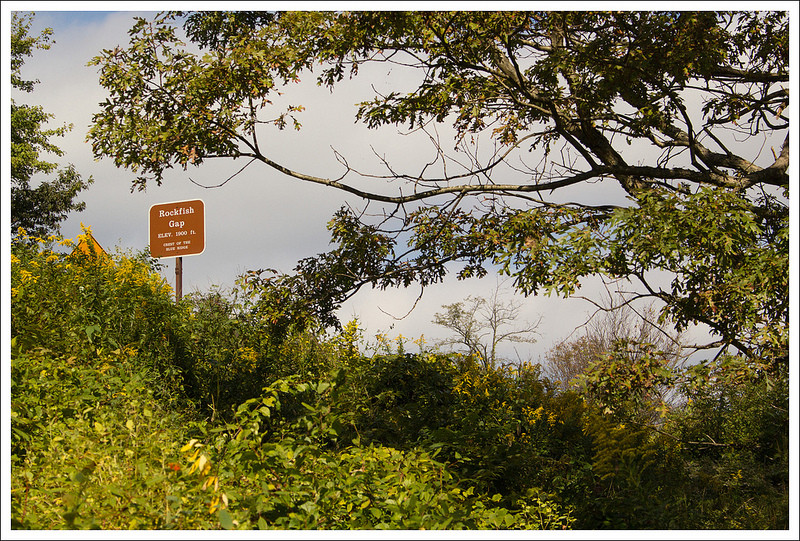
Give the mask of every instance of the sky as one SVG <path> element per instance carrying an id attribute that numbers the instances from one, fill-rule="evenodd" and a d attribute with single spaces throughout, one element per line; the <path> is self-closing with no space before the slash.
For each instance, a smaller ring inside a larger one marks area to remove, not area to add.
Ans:
<path id="1" fill-rule="evenodd" d="M 330 235 L 326 225 L 336 210 L 347 203 L 360 208 L 360 201 L 330 188 L 300 182 L 256 164 L 218 188 L 203 188 L 220 184 L 241 166 L 233 163 L 208 163 L 197 169 L 168 171 L 162 186 L 150 185 L 145 192 L 131 192 L 132 171 L 116 168 L 110 159 L 95 160 L 85 139 L 93 115 L 106 96 L 98 81 L 98 68 L 86 64 L 102 50 L 128 44 L 127 32 L 135 15 L 150 16 L 153 9 L 166 9 L 169 3 L 126 2 L 100 3 L 60 2 L 7 2 L 13 10 L 36 11 L 32 36 L 44 28 L 53 28 L 51 49 L 37 51 L 24 65 L 23 78 L 40 80 L 33 93 L 14 96 L 20 103 L 39 104 L 54 115 L 53 125 L 72 124 L 72 132 L 54 142 L 66 152 L 60 164 L 72 163 L 84 178 L 91 176 L 95 182 L 78 197 L 87 204 L 84 212 L 72 214 L 62 225 L 62 235 L 73 238 L 81 233 L 82 224 L 89 227 L 100 244 L 108 251 L 143 250 L 148 243 L 148 210 L 153 204 L 200 199 L 205 203 L 206 240 L 204 253 L 183 258 L 183 295 L 232 286 L 238 276 L 251 269 L 271 268 L 290 273 L 298 260 L 329 250 Z M 371 96 L 369 84 L 390 84 L 382 72 L 372 78 L 358 77 L 332 94 L 312 84 L 295 86 L 285 100 L 305 105 L 302 130 L 278 132 L 269 141 L 271 155 L 287 167 L 323 177 L 336 177 L 341 168 L 335 159 L 334 149 L 360 168 L 381 171 L 371 149 L 412 170 L 431 156 L 429 147 L 391 127 L 374 132 L 355 123 L 356 100 Z M 451 276 L 441 285 L 427 287 L 419 301 L 420 288 L 377 290 L 363 288 L 338 311 L 343 323 L 357 316 L 368 341 L 380 332 L 392 339 L 402 335 L 411 341 L 422 337 L 429 344 L 449 336 L 450 332 L 431 323 L 434 316 L 446 304 L 462 301 L 468 296 L 489 296 L 496 287 L 501 287 L 506 299 L 512 299 L 511 282 L 492 274 L 486 278 L 460 281 Z M 522 304 L 519 324 L 541 320 L 537 343 L 506 345 L 500 354 L 512 360 L 539 361 L 553 345 L 574 335 L 596 310 L 592 304 L 584 300 L 542 296 L 512 297 Z M 600 302 L 604 294 L 599 280 L 587 280 L 580 293 Z M 175 286 L 174 259 L 162 259 L 164 279 Z M 598 198 L 607 197 L 607 186 L 593 186 Z M 708 335 L 696 328 L 689 336 L 702 340 Z M 101 5 L 125 11 L 89 11 Z M 10 17 L 4 6 L 4 33 Z"/>

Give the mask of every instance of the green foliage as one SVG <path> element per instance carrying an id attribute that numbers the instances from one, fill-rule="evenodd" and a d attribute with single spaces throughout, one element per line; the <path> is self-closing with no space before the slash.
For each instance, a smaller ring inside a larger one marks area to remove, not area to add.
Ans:
<path id="1" fill-rule="evenodd" d="M 451 118 L 461 137 L 491 127 L 494 137 L 507 145 L 517 141 L 531 125 L 557 116 L 546 105 L 553 104 L 563 118 L 614 116 L 613 105 L 620 97 L 636 108 L 625 131 L 643 137 L 649 127 L 667 124 L 681 113 L 678 100 L 669 100 L 670 93 L 693 78 L 710 79 L 719 75 L 715 70 L 730 63 L 739 69 L 786 75 L 788 66 L 787 25 L 785 14 L 690 12 L 513 12 L 509 11 L 433 12 L 357 12 L 336 13 L 292 12 L 269 14 L 255 12 L 189 13 L 184 25 L 191 40 L 210 50 L 209 66 L 229 48 L 266 61 L 236 72 L 226 81 L 261 98 L 285 81 L 293 81 L 315 62 L 323 64 L 316 81 L 333 89 L 346 75 L 357 76 L 360 66 L 382 57 L 375 52 L 409 53 L 429 59 L 411 65 L 427 70 L 423 84 L 407 92 L 391 92 L 360 103 L 356 117 L 371 127 L 389 124 L 423 125 L 427 120 Z M 733 93 L 720 92 L 707 107 L 721 119 L 731 119 L 725 112 L 734 105 Z M 554 135 L 548 129 L 537 135 L 535 145 L 545 143 Z M 243 68 L 256 61 L 243 56 L 234 60 Z M 563 40 L 565 34 L 583 36 L 582 40 Z M 568 86 L 558 79 L 557 73 L 568 79 Z M 256 71 L 265 62 L 271 69 Z M 726 24 L 735 17 L 740 26 Z M 737 119 L 749 110 L 739 108 Z M 535 47 L 546 42 L 552 49 Z M 759 51 L 749 58 L 744 52 Z"/>
<path id="2" fill-rule="evenodd" d="M 697 441 L 705 440 L 713 448 L 713 442 L 724 442 L 739 449 L 746 449 L 764 461 L 776 454 L 785 455 L 785 431 L 788 420 L 788 374 L 782 370 L 775 372 L 768 369 L 770 365 L 749 363 L 741 357 L 724 356 L 713 362 L 704 362 L 688 368 L 681 384 L 687 404 L 679 416 L 672 419 L 680 427 L 685 439 Z M 729 415 L 734 410 L 737 415 Z"/>
<path id="3" fill-rule="evenodd" d="M 442 448 L 442 453 L 467 475 L 478 479 L 487 490 L 499 492 L 510 500 L 532 488 L 555 497 L 562 503 L 576 505 L 575 494 L 565 486 L 575 481 L 574 472 L 565 472 L 565 465 L 585 463 L 588 443 L 580 430 L 582 407 L 580 398 L 573 394 L 556 395 L 540 378 L 538 366 L 525 365 L 515 368 L 483 370 L 468 364 L 455 379 L 454 393 L 455 398 L 447 425 L 431 431 L 428 437 L 429 445 Z M 584 475 L 579 466 L 577 478 Z"/>
<path id="4" fill-rule="evenodd" d="M 100 82 L 110 92 L 89 134 L 96 154 L 114 157 L 117 164 L 141 173 L 135 184 L 142 188 L 149 178 L 160 183 L 168 167 L 196 165 L 211 157 L 253 158 L 284 172 L 288 171 L 260 150 L 255 135 L 257 120 L 281 128 L 301 125 L 295 114 L 304 107 L 296 104 L 274 112 L 271 99 L 307 76 L 334 90 L 346 76 L 355 77 L 370 63 L 391 62 L 419 72 L 418 84 L 406 89 L 381 92 L 357 105 L 356 118 L 370 128 L 403 124 L 416 128 L 434 122 L 451 122 L 459 143 L 483 132 L 507 149 L 544 149 L 548 155 L 564 143 L 585 158 L 587 178 L 577 178 L 558 187 L 612 174 L 629 193 L 650 182 L 646 178 L 735 186 L 737 175 L 724 172 L 727 167 L 781 186 L 789 181 L 783 166 L 757 172 L 737 148 L 726 156 L 703 146 L 696 135 L 744 126 L 751 134 L 788 129 L 788 90 L 781 85 L 788 82 L 788 14 L 784 12 L 639 12 L 389 11 L 324 12 L 292 11 L 284 12 L 199 12 L 159 14 L 151 20 L 135 19 L 129 46 L 105 50 L 92 61 L 101 68 Z M 681 148 L 692 146 L 694 168 L 674 166 L 678 157 L 671 155 L 651 167 L 630 167 L 611 140 L 613 136 L 652 145 L 655 132 Z M 687 125 L 686 88 L 706 88 L 703 112 Z M 182 25 L 198 52 L 178 39 L 177 25 Z M 566 173 L 569 164 L 559 162 L 556 174 Z M 335 181 L 326 184 L 359 191 Z"/>
<path id="5" fill-rule="evenodd" d="M 325 303 L 317 303 L 312 309 L 328 315 L 361 284 L 374 283 L 381 287 L 406 286 L 415 280 L 424 286 L 442 279 L 448 263 L 458 259 L 465 262 L 459 277 L 480 276 L 490 264 L 513 278 L 515 287 L 523 293 L 553 292 L 563 295 L 574 294 L 583 278 L 599 274 L 615 279 L 628 277 L 643 286 L 645 295 L 663 302 L 659 324 L 674 323 L 679 331 L 694 323 L 706 324 L 719 339 L 719 347 L 732 347 L 749 356 L 771 358 L 777 362 L 788 353 L 788 206 L 778 197 L 764 197 L 754 202 L 744 195 L 717 188 L 704 188 L 695 193 L 680 193 L 654 189 L 639 195 L 636 205 L 599 216 L 586 210 L 564 209 L 504 210 L 480 216 L 455 210 L 425 209 L 409 214 L 408 223 L 416 231 L 410 247 L 418 254 L 405 262 L 394 259 L 378 261 L 385 252 L 363 243 L 354 231 L 350 237 L 337 233 L 336 238 L 341 245 L 329 253 L 304 260 L 290 280 L 314 300 L 325 295 Z M 647 280 L 654 272 L 667 272 L 674 277 L 668 288 L 657 288 Z M 337 230 L 354 226 L 355 215 L 340 215 L 330 226 Z M 346 277 L 345 283 L 332 284 L 327 276 Z M 321 292 L 336 291 L 335 299 Z M 359 257 L 364 258 L 359 266 L 352 262 Z"/>
<path id="6" fill-rule="evenodd" d="M 721 527 L 725 523 L 737 528 L 767 527 L 772 528 L 788 528 L 789 444 L 789 379 L 784 367 L 771 371 L 769 363 L 755 364 L 738 357 L 724 357 L 714 362 L 700 364 L 689 368 L 682 384 L 687 401 L 686 407 L 670 418 L 670 427 L 686 445 L 684 453 L 688 475 L 687 492 L 695 497 L 698 507 L 703 510 L 699 527 Z"/>
<path id="7" fill-rule="evenodd" d="M 210 512 L 217 511 L 223 527 L 250 529 L 378 529 L 551 528 L 570 524 L 569 514 L 563 515 L 560 506 L 535 497 L 525 500 L 519 513 L 497 506 L 498 498 L 481 498 L 427 452 L 413 449 L 403 451 L 381 445 L 362 445 L 357 439 L 351 446 L 339 440 L 341 420 L 321 398 L 336 392 L 337 381 L 309 384 L 290 377 L 265 388 L 262 397 L 245 402 L 238 409 L 235 422 L 226 426 L 208 449 L 194 440 L 184 448 L 194 469 L 205 479 L 203 483 L 221 492 L 210 499 Z M 309 401 L 301 403 L 305 411 L 298 417 L 285 414 L 287 403 L 302 396 Z"/>
<path id="8" fill-rule="evenodd" d="M 277 347 L 281 356 L 312 359 L 335 353 L 334 347 L 304 354 L 303 342 L 284 335 L 281 342 L 247 328 L 261 316 L 216 293 L 174 303 L 168 286 L 142 258 L 72 251 L 69 255 L 53 251 L 54 245 L 73 247 L 76 243 L 53 237 L 47 240 L 19 234 L 12 256 L 12 520 L 14 529 L 329 528 L 553 528 L 571 524 L 570 513 L 551 500 L 535 495 L 517 498 L 513 510 L 500 505 L 500 496 L 489 498 L 429 452 L 409 445 L 403 450 L 380 444 L 346 440 L 356 416 L 344 407 L 344 372 L 327 382 L 317 371 L 326 365 L 296 364 L 282 369 L 296 372 L 281 379 L 274 366 L 262 365 L 266 375 L 252 370 L 251 364 L 269 361 L 254 347 Z M 199 394 L 201 407 L 207 398 L 237 407 L 233 416 L 201 420 L 190 399 Z M 271 382 L 261 391 L 232 393 L 239 381 L 226 374 Z M 356 332 L 353 328 L 339 340 L 344 364 L 354 360 Z M 253 343 L 252 356 L 229 355 L 244 349 Z"/>
<path id="9" fill-rule="evenodd" d="M 27 235 L 22 229 L 12 247 L 11 281 L 12 285 L 11 334 L 20 352 L 43 346 L 59 355 L 74 356 L 84 359 L 96 358 L 109 350 L 132 348 L 139 351 L 138 359 L 163 380 L 158 389 L 168 396 L 180 385 L 179 360 L 175 350 L 182 312 L 173 302 L 169 285 L 140 259 L 123 255 L 116 258 L 105 254 L 85 253 L 75 247 L 83 240 L 89 239 L 90 232 L 87 228 L 84 234 L 75 241 L 54 236 L 44 239 Z M 72 249 L 71 253 L 59 252 L 62 248 Z"/>
<path id="10" fill-rule="evenodd" d="M 220 292 L 216 291 L 203 295 L 197 294 L 185 297 L 185 302 L 190 306 L 191 312 L 186 324 L 186 331 L 189 335 L 188 356 L 192 359 L 191 370 L 197 383 L 196 394 L 215 415 L 220 412 L 224 415 L 230 412 L 239 402 L 258 393 L 264 382 L 259 361 L 258 344 L 253 342 L 251 334 L 246 327 L 247 323 L 235 313 L 236 306 Z"/>
<path id="11" fill-rule="evenodd" d="M 660 440 L 650 426 L 637 423 L 620 423 L 615 419 L 594 411 L 585 418 L 585 430 L 593 439 L 592 470 L 598 478 L 594 489 L 602 494 L 588 503 L 584 520 L 603 528 L 627 529 L 681 528 L 687 526 L 679 522 L 680 515 L 669 509 L 679 503 L 680 493 L 673 492 L 680 469 L 673 463 L 673 442 Z"/>
<path id="12" fill-rule="evenodd" d="M 181 312 L 171 299 L 169 286 L 141 259 L 75 250 L 77 242 L 53 237 L 43 239 L 20 233 L 12 247 L 11 267 L 12 305 L 11 387 L 12 523 L 14 528 L 47 529 L 182 527 L 176 513 L 182 487 L 174 481 L 169 465 L 179 459 L 176 442 L 184 437 L 187 423 L 197 416 L 181 392 L 182 379 L 169 341 Z M 65 254 L 55 250 L 60 247 L 74 250 Z"/>
<path id="13" fill-rule="evenodd" d="M 586 418 L 586 431 L 593 439 L 592 469 L 598 477 L 597 490 L 602 490 L 603 498 L 589 502 L 582 518 L 616 528 L 684 528 L 688 529 L 761 528 L 783 529 L 788 527 L 788 444 L 788 381 L 785 373 L 768 371 L 769 363 L 754 364 L 743 357 L 723 357 L 716 361 L 702 363 L 667 374 L 657 362 L 614 375 L 615 363 L 600 365 L 586 378 L 593 400 L 597 405 Z M 654 387 L 667 383 L 680 393 L 678 401 L 671 404 L 652 399 Z M 619 389 L 613 390 L 614 380 Z"/>
<path id="14" fill-rule="evenodd" d="M 154 123 L 146 122 L 117 100 L 108 100 L 94 119 L 96 125 L 91 130 L 95 152 L 113 155 L 117 165 L 131 168 L 145 176 L 154 175 L 160 185 L 165 163 L 177 156 L 175 163 L 183 167 L 202 164 L 208 157 L 239 156 L 242 152 L 232 135 L 238 130 L 251 134 L 255 127 L 253 115 L 239 107 L 245 102 L 259 108 L 268 104 L 278 85 L 295 79 L 298 70 L 309 65 L 308 61 L 294 53 L 290 45 L 272 48 L 267 43 L 256 40 L 230 40 L 238 46 L 231 56 L 221 51 L 200 57 L 188 53 L 179 39 L 170 14 L 159 14 L 152 22 L 138 17 L 130 33 L 133 46 L 129 49 L 104 50 L 92 63 L 101 65 L 101 85 L 118 88 L 117 96 L 122 102 L 158 96 L 151 111 L 152 117 L 167 120 Z M 297 108 L 291 107 L 275 123 L 282 128 L 285 124 L 285 115 L 293 113 Z M 271 20 L 270 16 L 254 16 L 252 21 Z M 178 104 L 193 104 L 185 109 Z M 144 189 L 144 182 L 138 182 L 140 189 Z"/>
<path id="15" fill-rule="evenodd" d="M 495 261 L 503 264 L 503 270 L 515 277 L 517 286 L 525 292 L 534 292 L 542 288 L 570 294 L 582 277 L 600 273 L 614 278 L 633 277 L 644 285 L 648 294 L 664 302 L 661 322 L 674 321 L 679 330 L 691 323 L 705 323 L 720 337 L 722 344 L 734 346 L 747 356 L 783 357 L 788 350 L 788 206 L 774 198 L 765 198 L 759 203 L 753 203 L 741 195 L 721 189 L 704 188 L 693 194 L 652 190 L 639 195 L 636 206 L 616 210 L 610 218 L 593 224 L 591 217 L 573 212 L 546 213 L 544 223 L 541 212 L 519 212 L 505 221 L 493 241 L 500 244 Z M 669 289 L 658 291 L 646 281 L 647 274 L 655 270 L 668 272 L 675 276 Z"/>
<path id="16" fill-rule="evenodd" d="M 579 467 L 577 476 L 570 468 L 577 463 L 585 464 L 588 456 L 587 439 L 581 432 L 582 400 L 574 393 L 558 394 L 541 381 L 538 368 L 530 365 L 514 368 L 482 369 L 475 358 L 429 351 L 413 354 L 389 350 L 370 357 L 350 357 L 347 362 L 347 376 L 336 401 L 336 407 L 352 415 L 352 424 L 346 427 L 348 436 L 366 443 L 387 445 L 407 450 L 419 446 L 431 451 L 466 478 L 474 479 L 476 488 L 483 492 L 500 494 L 504 502 L 511 504 L 535 488 L 542 497 L 553 497 L 557 485 L 560 505 L 573 504 L 583 489 L 585 471 Z M 348 327 L 352 336 L 355 322 Z"/>
<path id="17" fill-rule="evenodd" d="M 178 443 L 184 436 L 187 424 L 193 417 L 192 412 L 163 401 L 156 392 L 163 384 L 157 376 L 144 370 L 134 349 L 107 351 L 98 356 L 66 356 L 41 347 L 21 353 L 16 343 L 12 352 L 11 385 L 11 528 L 32 529 L 129 529 L 193 527 L 191 519 L 181 516 L 181 493 L 189 488 L 175 476 L 171 466 L 179 462 Z"/>
<path id="18" fill-rule="evenodd" d="M 63 153 L 50 139 L 55 136 L 63 136 L 72 126 L 49 129 L 42 127 L 53 115 L 45 112 L 42 107 L 20 104 L 11 98 L 11 226 L 12 236 L 20 226 L 33 235 L 44 236 L 59 230 L 59 223 L 65 219 L 70 212 L 84 210 L 85 204 L 74 200 L 77 194 L 92 183 L 91 177 L 85 182 L 71 164 L 57 172 L 57 177 L 49 181 L 37 181 L 37 175 L 48 175 L 56 171 L 58 164 L 43 160 L 42 153 L 49 153 L 62 157 Z M 19 91 L 32 92 L 37 80 L 23 80 L 21 72 L 26 57 L 31 55 L 35 49 L 49 49 L 52 29 L 45 29 L 39 37 L 28 36 L 34 14 L 21 15 L 15 11 L 12 15 L 11 48 L 12 88 Z"/>
<path id="19" fill-rule="evenodd" d="M 789 215 L 788 206 L 774 197 L 763 197 L 756 205 L 740 194 L 714 188 L 704 188 L 693 194 L 684 196 L 652 192 L 639 197 L 639 208 L 619 210 L 615 215 L 614 239 L 606 264 L 610 273 L 617 276 L 642 275 L 656 268 L 674 274 L 670 291 L 658 295 L 666 304 L 663 314 L 675 321 L 679 329 L 693 322 L 707 323 L 726 345 L 732 344 L 745 354 L 753 357 L 776 358 L 788 354 Z"/>
<path id="20" fill-rule="evenodd" d="M 365 355 L 358 321 L 351 321 L 337 336 L 323 336 L 311 318 L 288 326 L 273 324 L 274 311 L 254 288 L 194 295 L 177 302 L 146 256 L 56 251 L 77 244 L 57 237 L 42 239 L 21 233 L 11 247 L 11 521 L 14 529 L 602 529 L 755 529 L 788 527 L 789 404 L 787 363 L 730 355 L 682 370 L 666 370 L 664 356 L 633 343 L 621 344 L 596 363 L 585 379 L 587 392 L 563 391 L 542 377 L 538 365 L 482 368 L 475 358 L 423 348 L 416 355 L 382 337 L 374 354 Z M 664 388 L 674 394 L 665 402 Z"/>
<path id="21" fill-rule="evenodd" d="M 664 389 L 674 385 L 674 375 L 669 365 L 670 361 L 663 352 L 655 351 L 650 344 L 617 341 L 610 352 L 600 355 L 598 359 L 589 365 L 588 373 L 579 377 L 588 398 L 606 413 L 622 420 L 653 421 L 653 414 L 658 413 L 663 416 L 669 406 L 664 395 Z"/>
<path id="22" fill-rule="evenodd" d="M 241 290 L 234 290 L 229 298 L 218 291 L 202 295 L 189 295 L 179 304 L 175 303 L 170 286 L 152 270 L 151 262 L 140 255 L 85 254 L 73 248 L 79 243 L 53 236 L 44 240 L 21 232 L 13 248 L 12 285 L 12 335 L 21 351 L 42 346 L 67 356 L 96 356 L 105 351 L 129 347 L 138 350 L 138 360 L 163 379 L 160 388 L 167 396 L 177 389 L 204 410 L 228 417 L 240 402 L 260 394 L 262 388 L 278 376 L 298 373 L 317 378 L 326 371 L 331 361 L 331 349 L 314 328 L 283 328 L 265 323 L 265 309 L 275 308 L 261 296 L 252 302 Z M 60 246 L 74 249 L 70 255 L 58 252 Z"/>
<path id="23" fill-rule="evenodd" d="M 278 377 L 300 374 L 311 379 L 323 377 L 333 363 L 334 348 L 326 342 L 317 322 L 309 315 L 304 317 L 289 304 L 281 304 L 280 299 L 288 300 L 293 294 L 275 284 L 254 286 L 255 273 L 250 273 L 240 280 L 239 286 L 226 293 L 216 290 L 208 293 L 190 295 L 184 298 L 184 304 L 188 307 L 189 315 L 182 327 L 185 347 L 182 355 L 191 360 L 187 369 L 194 383 L 195 397 L 214 414 L 229 419 L 238 404 L 261 393 L 262 388 Z"/>

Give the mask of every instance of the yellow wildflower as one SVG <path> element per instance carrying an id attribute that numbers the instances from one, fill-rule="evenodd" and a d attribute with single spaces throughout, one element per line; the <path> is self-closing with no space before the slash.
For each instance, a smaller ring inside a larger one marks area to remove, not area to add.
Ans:
<path id="1" fill-rule="evenodd" d="M 36 283 L 38 279 L 38 276 L 33 275 L 30 271 L 23 269 L 20 272 L 21 279 L 24 284 L 32 283 Z"/>

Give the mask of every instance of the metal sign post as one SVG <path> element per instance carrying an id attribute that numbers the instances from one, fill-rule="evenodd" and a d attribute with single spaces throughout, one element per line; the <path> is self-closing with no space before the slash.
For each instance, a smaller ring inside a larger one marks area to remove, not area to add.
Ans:
<path id="1" fill-rule="evenodd" d="M 205 221 L 204 204 L 202 200 L 163 203 L 151 206 L 149 213 L 149 241 L 151 257 L 158 259 L 163 258 L 176 258 L 175 274 L 176 278 L 176 302 L 182 298 L 182 256 L 201 254 L 205 248 Z"/>

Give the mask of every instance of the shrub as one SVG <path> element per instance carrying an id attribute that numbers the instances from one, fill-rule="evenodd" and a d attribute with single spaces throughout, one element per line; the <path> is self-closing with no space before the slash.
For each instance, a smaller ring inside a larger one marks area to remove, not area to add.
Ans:
<path id="1" fill-rule="evenodd" d="M 53 236 L 48 239 L 32 238 L 20 233 L 12 247 L 11 284 L 11 333 L 18 351 L 27 351 L 37 347 L 47 348 L 57 355 L 74 356 L 81 361 L 95 359 L 104 352 L 132 348 L 138 352 L 136 358 L 144 370 L 149 370 L 160 376 L 156 389 L 161 396 L 174 395 L 181 384 L 180 358 L 176 354 L 181 345 L 180 329 L 186 313 L 172 301 L 170 287 L 143 259 L 124 255 L 113 257 L 104 253 L 84 252 L 73 248 L 90 235 L 88 230 L 75 241 Z M 74 249 L 69 253 L 57 252 L 56 248 Z"/>
<path id="2" fill-rule="evenodd" d="M 37 529 L 132 528 L 180 528 L 190 525 L 179 517 L 182 487 L 170 466 L 180 462 L 179 443 L 187 438 L 187 425 L 194 419 L 190 411 L 158 399 L 159 377 L 141 369 L 134 349 L 108 351 L 89 357 L 64 356 L 43 348 L 20 352 L 14 344 L 11 374 L 11 516 L 13 528 Z"/>
<path id="3" fill-rule="evenodd" d="M 359 439 L 349 443 L 341 440 L 340 433 L 346 421 L 333 412 L 325 398 L 335 394 L 337 385 L 344 380 L 311 384 L 291 378 L 278 381 L 264 390 L 262 397 L 246 401 L 238 408 L 235 421 L 209 440 L 208 446 L 194 439 L 184 449 L 188 457 L 189 471 L 199 474 L 197 482 L 210 491 L 205 500 L 210 513 L 218 515 L 222 527 L 242 529 L 443 529 L 515 528 L 534 529 L 567 527 L 574 519 L 557 504 L 534 495 L 517 503 L 519 510 L 513 511 L 499 505 L 500 495 L 490 498 L 478 494 L 468 479 L 459 479 L 430 453 L 416 448 L 401 450 L 377 444 L 362 445 Z M 295 403 L 301 395 L 305 412 L 301 416 L 284 415 L 287 403 Z"/>

